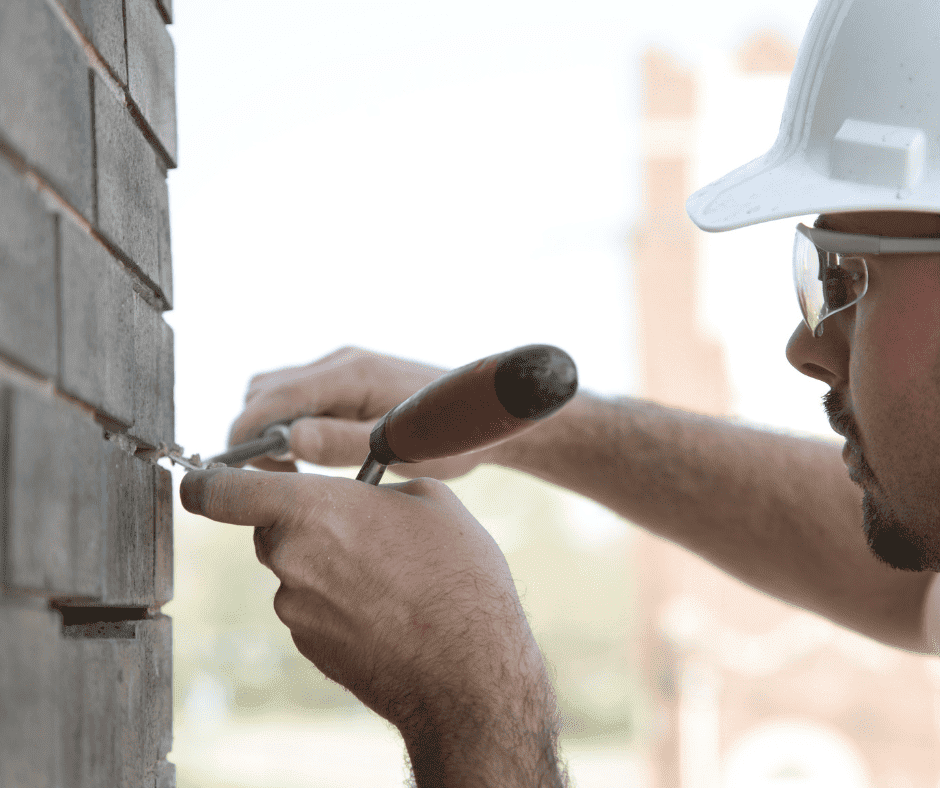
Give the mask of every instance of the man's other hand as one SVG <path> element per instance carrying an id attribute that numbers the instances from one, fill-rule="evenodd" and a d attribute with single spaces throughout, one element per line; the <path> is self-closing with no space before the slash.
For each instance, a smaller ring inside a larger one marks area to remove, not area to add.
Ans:
<path id="1" fill-rule="evenodd" d="M 522 714 L 523 694 L 547 682 L 545 667 L 522 608 L 506 560 L 494 540 L 444 484 L 427 477 L 379 487 L 346 478 L 227 469 L 188 472 L 181 483 L 181 499 L 186 510 L 222 522 L 254 527 L 256 557 L 282 581 L 273 601 L 276 615 L 289 629 L 298 650 L 328 677 L 350 690 L 365 705 L 398 727 L 407 740 L 432 728 L 455 728 L 472 718 L 485 719 L 498 712 L 502 716 L 517 706 Z"/>

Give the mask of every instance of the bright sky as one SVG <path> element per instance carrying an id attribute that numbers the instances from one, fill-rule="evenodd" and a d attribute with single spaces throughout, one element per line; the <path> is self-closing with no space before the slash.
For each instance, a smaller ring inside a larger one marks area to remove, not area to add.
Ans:
<path id="1" fill-rule="evenodd" d="M 189 454 L 221 452 L 253 373 L 310 362 L 346 344 L 451 367 L 527 343 L 555 343 L 576 358 L 582 387 L 605 393 L 636 393 L 632 297 L 626 239 L 638 215 L 640 196 L 640 53 L 649 43 L 666 47 L 691 66 L 716 50 L 732 50 L 753 31 L 770 26 L 799 43 L 815 4 L 812 0 L 725 0 L 646 3 L 600 0 L 475 0 L 471 2 L 347 0 L 209 3 L 175 0 L 172 34 L 176 46 L 179 166 L 170 176 L 175 309 L 165 315 L 176 337 L 176 439 Z M 799 317 L 791 285 L 781 295 L 791 331 Z M 783 374 L 795 378 L 775 337 L 768 356 Z M 787 282 L 792 221 L 781 238 L 782 281 Z M 757 156 L 771 145 L 783 106 L 781 93 L 769 138 L 758 143 Z M 806 407 L 821 415 L 816 386 Z"/>

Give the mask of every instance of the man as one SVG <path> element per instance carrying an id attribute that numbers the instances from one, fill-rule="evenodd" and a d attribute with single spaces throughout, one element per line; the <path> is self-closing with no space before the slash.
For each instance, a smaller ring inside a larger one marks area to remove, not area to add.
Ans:
<path id="1" fill-rule="evenodd" d="M 488 462 L 522 470 L 596 500 L 628 519 L 689 549 L 752 586 L 889 645 L 920 653 L 939 653 L 940 592 L 933 581 L 940 568 L 940 504 L 934 491 L 940 472 L 940 92 L 940 5 L 922 0 L 821 0 L 801 46 L 777 141 L 768 153 L 699 191 L 688 202 L 689 215 L 703 230 L 722 231 L 760 222 L 819 213 L 815 228 L 798 227 L 794 247 L 794 273 L 803 319 L 786 348 L 791 365 L 831 386 L 824 403 L 834 429 L 848 439 L 844 457 L 831 444 L 771 433 L 626 398 L 611 401 L 585 392 L 539 426 L 485 452 L 395 469 L 413 481 L 376 487 L 348 479 L 297 474 L 293 461 L 258 460 L 260 474 L 232 469 L 189 473 L 180 488 L 185 508 L 219 521 L 254 526 L 257 556 L 282 581 L 273 604 L 300 651 L 320 669 L 400 729 L 419 786 L 561 786 L 566 782 L 556 754 L 558 725 L 552 688 L 502 554 L 494 542 L 441 481 Z M 292 456 L 325 466 L 356 466 L 367 453 L 369 430 L 385 412 L 446 371 L 346 347 L 310 365 L 255 376 L 230 437 L 233 444 L 256 436 L 271 423 L 293 420 L 290 443 Z M 760 279 L 761 249 L 727 274 Z"/>

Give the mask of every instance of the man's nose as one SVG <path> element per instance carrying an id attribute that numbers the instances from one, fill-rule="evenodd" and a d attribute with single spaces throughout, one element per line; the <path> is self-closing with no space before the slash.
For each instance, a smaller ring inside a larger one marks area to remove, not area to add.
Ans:
<path id="1" fill-rule="evenodd" d="M 831 325 L 834 315 L 826 322 L 822 337 L 814 337 L 805 323 L 801 321 L 787 343 L 786 354 L 788 361 L 795 369 L 803 374 L 826 383 L 834 389 L 848 381 L 848 349 L 844 337 L 835 325 Z"/>

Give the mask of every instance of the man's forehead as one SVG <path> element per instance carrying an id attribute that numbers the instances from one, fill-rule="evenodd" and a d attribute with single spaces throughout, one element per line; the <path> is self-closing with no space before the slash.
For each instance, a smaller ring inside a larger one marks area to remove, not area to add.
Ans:
<path id="1" fill-rule="evenodd" d="M 863 212 L 847 212 L 820 214 L 813 226 L 842 232 L 893 237 L 940 237 L 940 213 L 897 211 L 867 211 Z"/>

